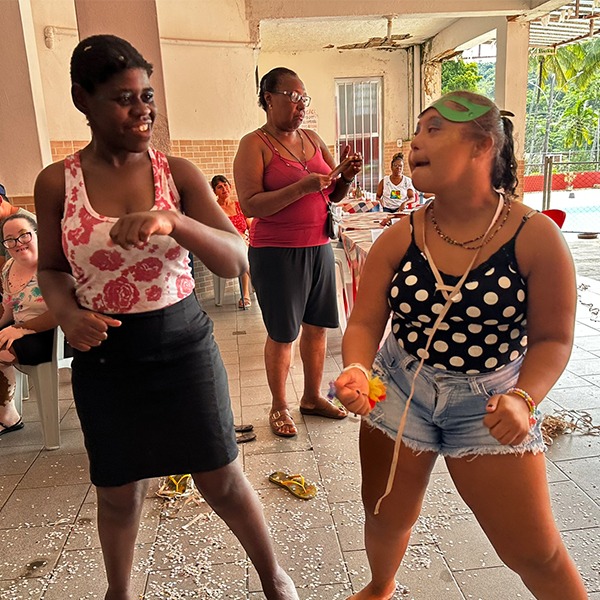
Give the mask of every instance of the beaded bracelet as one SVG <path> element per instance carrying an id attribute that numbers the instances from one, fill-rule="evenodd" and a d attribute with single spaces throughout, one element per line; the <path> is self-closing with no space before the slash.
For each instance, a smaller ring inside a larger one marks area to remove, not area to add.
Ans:
<path id="1" fill-rule="evenodd" d="M 340 172 L 340 177 L 343 183 L 344 183 L 347 185 L 349 185 L 354 181 L 354 177 L 350 178 L 351 179 L 346 178 L 343 172 L 341 174 Z"/>
<path id="2" fill-rule="evenodd" d="M 525 401 L 529 409 L 529 423 L 532 428 L 537 421 L 536 411 L 537 407 L 534 401 L 528 392 L 520 388 L 512 387 L 505 392 L 507 394 L 513 394 L 519 397 Z"/>
<path id="3" fill-rule="evenodd" d="M 384 384 L 378 376 L 373 376 L 372 371 L 369 371 L 365 366 L 360 363 L 351 363 L 342 369 L 342 373 L 354 368 L 360 370 L 366 377 L 368 384 L 368 394 L 366 394 L 370 407 L 373 408 L 377 402 L 385 400 L 386 396 L 386 389 Z M 357 390 L 358 394 L 363 392 Z"/>
<path id="4" fill-rule="evenodd" d="M 346 372 L 354 368 L 360 370 L 365 376 L 368 382 L 371 378 L 371 371 L 366 368 L 365 366 L 360 363 L 352 363 L 343 368 L 341 372 Z"/>

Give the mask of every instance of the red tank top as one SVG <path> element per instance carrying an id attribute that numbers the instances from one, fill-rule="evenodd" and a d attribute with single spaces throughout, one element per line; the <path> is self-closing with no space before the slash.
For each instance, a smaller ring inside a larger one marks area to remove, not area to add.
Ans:
<path id="1" fill-rule="evenodd" d="M 250 245 L 254 247 L 307 247 L 324 245 L 330 242 L 325 230 L 327 214 L 326 198 L 333 190 L 335 183 L 321 193 L 319 192 L 311 193 L 301 198 L 274 214 L 267 217 L 256 217 L 252 222 L 250 230 Z M 278 190 L 296 182 L 311 173 L 328 174 L 332 168 L 326 163 L 320 149 L 306 133 L 303 134 L 315 148 L 315 154 L 306 164 L 306 168 L 299 162 L 283 158 L 265 135 L 258 131 L 256 133 L 272 151 L 273 157 L 265 169 L 263 177 L 263 186 L 266 191 Z"/>

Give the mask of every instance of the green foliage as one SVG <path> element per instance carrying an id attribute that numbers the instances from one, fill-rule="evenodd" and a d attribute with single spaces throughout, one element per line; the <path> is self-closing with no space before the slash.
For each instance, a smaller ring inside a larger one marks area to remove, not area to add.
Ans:
<path id="1" fill-rule="evenodd" d="M 478 92 L 478 82 L 481 80 L 476 63 L 465 63 L 462 59 L 445 61 L 442 65 L 442 94 L 457 90 L 468 90 Z"/>
<path id="2" fill-rule="evenodd" d="M 526 132 L 526 148 L 530 155 L 529 160 L 542 160 L 543 153 L 568 154 L 567 160 L 589 160 L 599 156 L 600 142 L 600 71 L 597 66 L 600 60 L 600 39 L 596 38 L 584 43 L 561 47 L 552 55 L 531 55 L 529 65 Z"/>

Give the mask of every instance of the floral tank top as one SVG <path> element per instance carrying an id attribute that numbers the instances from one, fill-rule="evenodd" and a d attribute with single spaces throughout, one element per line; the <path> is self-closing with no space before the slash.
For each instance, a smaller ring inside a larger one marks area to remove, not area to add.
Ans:
<path id="1" fill-rule="evenodd" d="M 10 258 L 5 264 L 2 270 L 1 280 L 4 293 L 2 299 L 2 303 L 5 310 L 10 310 L 13 316 L 14 322 L 18 324 L 28 321 L 43 314 L 48 311 L 46 304 L 42 296 L 38 283 L 36 273 L 25 286 L 19 290 L 12 292 L 9 289 L 8 278 L 12 267 L 14 263 L 14 259 Z"/>
<path id="2" fill-rule="evenodd" d="M 174 304 L 191 294 L 194 288 L 194 282 L 190 268 L 188 251 L 169 236 L 156 235 L 140 248 L 124 249 L 112 243 L 109 232 L 119 218 L 100 215 L 92 207 L 87 196 L 80 160 L 80 152 L 65 158 L 65 208 L 62 223 L 62 247 L 76 281 L 76 296 L 81 307 L 102 313 L 111 314 L 138 313 L 160 309 Z M 155 200 L 152 210 L 180 210 L 180 198 L 171 174 L 167 159 L 163 153 L 151 148 L 148 152 L 151 162 L 154 182 Z"/>

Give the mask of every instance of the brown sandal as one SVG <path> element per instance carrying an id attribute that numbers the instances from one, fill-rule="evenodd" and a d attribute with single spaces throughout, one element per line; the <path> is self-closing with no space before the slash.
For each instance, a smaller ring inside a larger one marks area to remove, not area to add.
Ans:
<path id="1" fill-rule="evenodd" d="M 272 432 L 276 435 L 282 437 L 293 437 L 297 435 L 297 430 L 293 419 L 288 409 L 282 409 L 284 410 L 271 411 L 269 418 L 269 422 Z M 291 427 L 293 431 L 289 431 Z"/>

